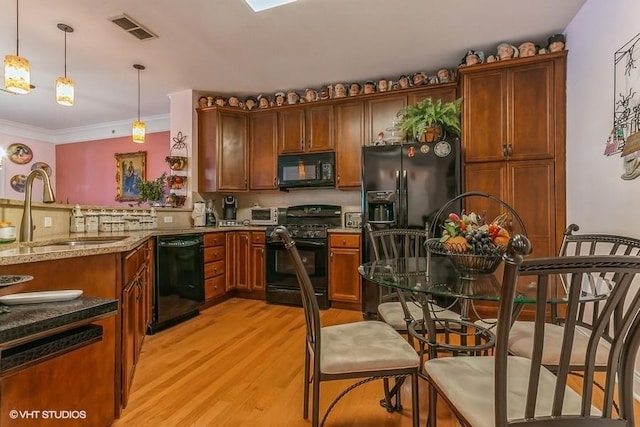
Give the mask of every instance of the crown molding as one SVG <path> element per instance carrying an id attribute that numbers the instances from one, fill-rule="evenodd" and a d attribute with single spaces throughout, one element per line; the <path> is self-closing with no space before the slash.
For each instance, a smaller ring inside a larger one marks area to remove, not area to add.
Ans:
<path id="1" fill-rule="evenodd" d="M 98 140 L 129 136 L 131 135 L 132 120 L 125 120 L 65 129 L 59 130 L 50 130 L 8 121 L 0 119 L 0 133 L 47 142 L 55 144 L 63 144 Z M 167 114 L 145 117 L 141 117 L 141 120 L 145 122 L 146 128 L 146 133 L 154 133 L 170 130 L 170 115 Z"/>

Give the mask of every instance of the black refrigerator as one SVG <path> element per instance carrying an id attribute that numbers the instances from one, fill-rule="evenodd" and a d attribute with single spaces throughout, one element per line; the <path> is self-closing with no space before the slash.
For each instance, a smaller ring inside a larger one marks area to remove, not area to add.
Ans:
<path id="1" fill-rule="evenodd" d="M 363 147 L 362 163 L 362 215 L 363 225 L 369 223 L 374 230 L 384 228 L 423 228 L 432 224 L 440 208 L 461 193 L 461 156 L 459 139 L 431 143 L 410 143 L 398 145 L 370 146 Z M 376 284 L 363 280 L 362 309 L 364 318 L 376 318 L 379 290 Z M 362 235 L 363 248 L 362 252 L 363 262 L 373 261 L 373 253 L 369 239 L 363 226 Z M 452 204 L 450 211 L 459 212 L 460 204 Z"/>

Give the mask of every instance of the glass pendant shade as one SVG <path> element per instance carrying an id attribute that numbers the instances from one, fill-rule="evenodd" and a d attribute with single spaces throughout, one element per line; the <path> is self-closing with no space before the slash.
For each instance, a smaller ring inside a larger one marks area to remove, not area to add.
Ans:
<path id="1" fill-rule="evenodd" d="M 7 91 L 17 94 L 28 94 L 30 91 L 30 65 L 28 59 L 15 55 L 10 54 L 5 56 L 4 63 L 4 86 Z"/>
<path id="2" fill-rule="evenodd" d="M 139 120 L 137 120 L 133 122 L 132 133 L 132 138 L 134 143 L 144 143 L 145 139 L 145 123 Z"/>
<path id="3" fill-rule="evenodd" d="M 73 106 L 74 100 L 74 87 L 73 82 L 71 79 L 64 77 L 58 77 L 56 81 L 56 99 L 57 103 L 66 106 Z"/>

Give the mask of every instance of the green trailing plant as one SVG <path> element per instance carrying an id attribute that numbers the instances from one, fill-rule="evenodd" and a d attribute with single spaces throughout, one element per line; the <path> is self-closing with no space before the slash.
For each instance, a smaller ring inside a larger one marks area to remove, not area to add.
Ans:
<path id="1" fill-rule="evenodd" d="M 427 128 L 436 127 L 440 127 L 448 133 L 457 137 L 461 134 L 460 120 L 461 106 L 462 98 L 449 102 L 443 102 L 439 99 L 426 98 L 416 104 L 405 107 L 397 113 L 400 128 L 407 136 L 411 136 L 417 140 Z"/>
<path id="2" fill-rule="evenodd" d="M 167 182 L 167 173 L 163 172 L 158 178 L 148 181 L 139 181 L 137 184 L 137 188 L 139 193 L 138 206 L 147 201 L 151 205 L 157 202 L 161 202 L 164 196 Z"/>

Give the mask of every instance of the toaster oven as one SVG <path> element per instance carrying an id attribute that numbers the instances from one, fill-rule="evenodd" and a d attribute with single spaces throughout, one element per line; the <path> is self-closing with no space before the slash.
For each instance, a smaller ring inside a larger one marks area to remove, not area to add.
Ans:
<path id="1" fill-rule="evenodd" d="M 282 224 L 286 214 L 286 209 L 282 208 L 268 207 L 251 207 L 250 210 L 250 216 L 249 221 L 250 225 L 277 225 Z"/>

